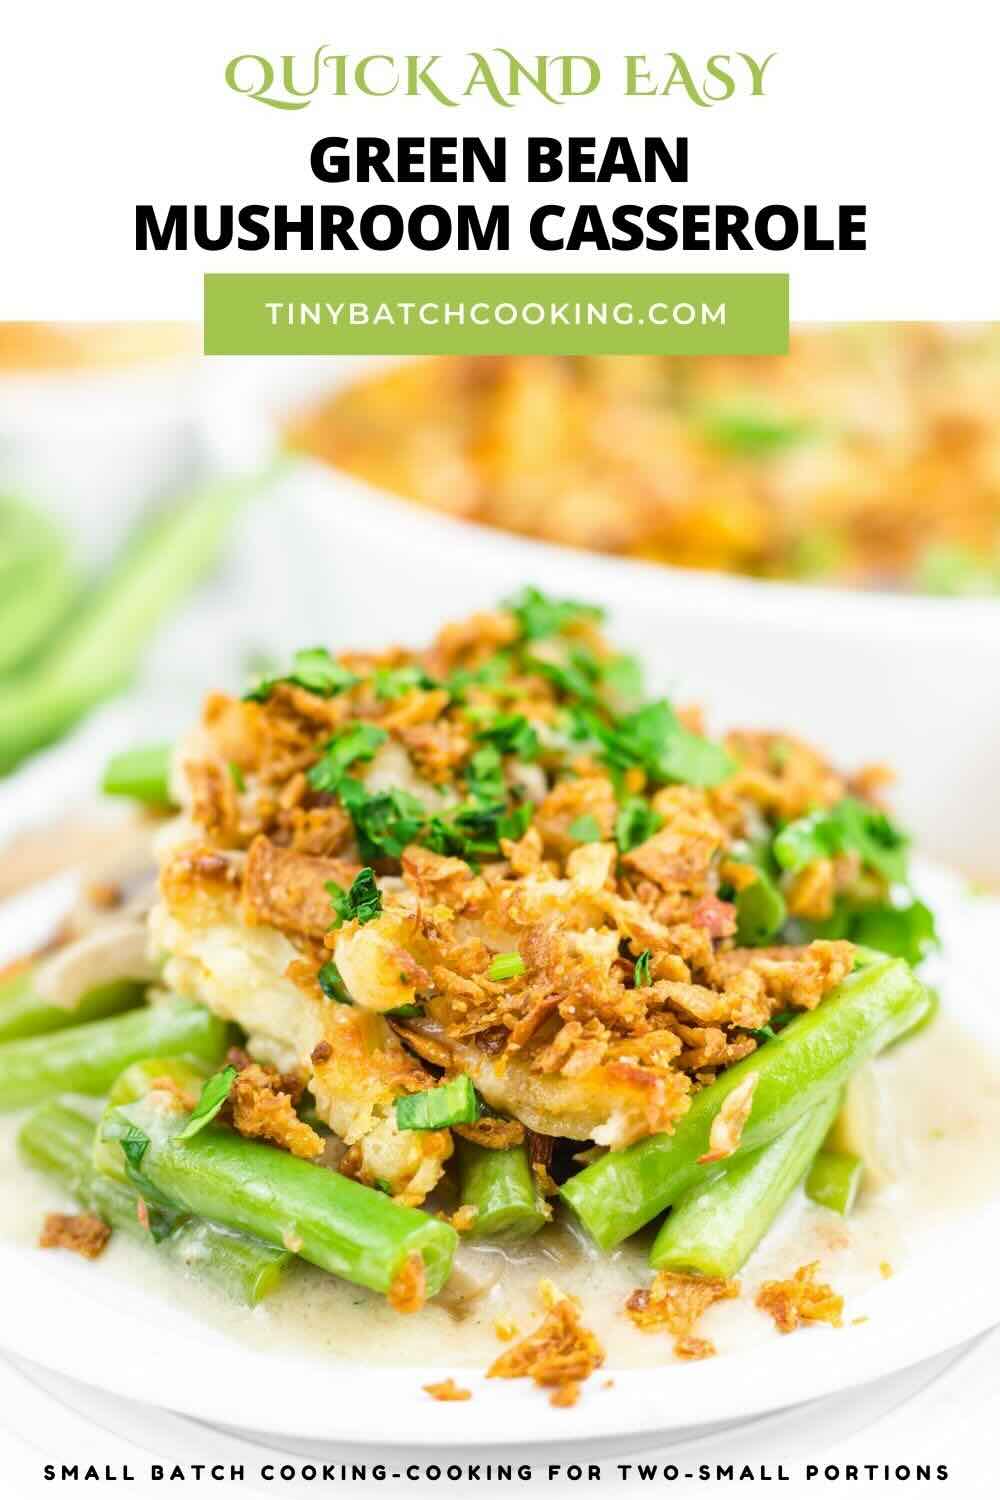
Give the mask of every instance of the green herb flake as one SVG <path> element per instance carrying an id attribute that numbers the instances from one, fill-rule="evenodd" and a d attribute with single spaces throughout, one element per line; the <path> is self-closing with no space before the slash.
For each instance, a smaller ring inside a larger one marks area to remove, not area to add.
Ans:
<path id="1" fill-rule="evenodd" d="M 333 696 L 357 684 L 360 679 L 332 658 L 328 650 L 322 646 L 296 651 L 290 673 L 284 677 L 264 677 L 245 697 L 245 701 L 266 702 L 274 688 L 281 682 L 289 682 L 319 696 L 328 697 Z"/>
<path id="2" fill-rule="evenodd" d="M 336 963 L 331 960 L 322 965 L 317 974 L 317 981 L 324 995 L 333 1002 L 349 1005 L 353 1004 Z"/>
<path id="3" fill-rule="evenodd" d="M 615 838 L 622 855 L 645 842 L 656 833 L 662 824 L 662 819 L 642 797 L 634 796 L 622 801 L 615 823 Z"/>
<path id="4" fill-rule="evenodd" d="M 651 974 L 651 967 L 652 955 L 651 950 L 646 949 L 641 952 L 635 960 L 634 969 L 634 984 L 636 988 L 647 987 L 652 983 Z"/>
<path id="5" fill-rule="evenodd" d="M 339 785 L 339 798 L 352 819 L 363 858 L 370 862 L 383 858 L 399 859 L 408 844 L 420 841 L 425 831 L 426 813 L 420 801 L 409 792 L 396 788 L 369 794 L 362 781 L 346 776 Z"/>
<path id="6" fill-rule="evenodd" d="M 244 774 L 239 765 L 231 760 L 228 764 L 228 770 L 230 778 L 237 792 L 243 794 L 246 790 L 246 784 Z"/>
<path id="7" fill-rule="evenodd" d="M 472 1082 L 467 1075 L 461 1074 L 434 1088 L 398 1097 L 393 1103 L 397 1126 L 404 1130 L 441 1130 L 455 1125 L 475 1123 L 479 1115 L 479 1103 Z"/>
<path id="8" fill-rule="evenodd" d="M 828 858 L 847 853 L 858 853 L 863 863 L 892 884 L 906 880 L 908 839 L 880 810 L 854 798 L 844 798 L 830 808 L 817 810 L 787 824 L 775 837 L 772 846 L 774 856 L 781 868 L 794 873 L 818 858 Z"/>
<path id="9" fill-rule="evenodd" d="M 372 724 L 359 722 L 338 733 L 327 742 L 321 758 L 309 771 L 307 777 L 310 785 L 318 792 L 336 793 L 349 767 L 356 761 L 371 761 L 376 751 L 388 738 L 386 731 Z"/>
<path id="10" fill-rule="evenodd" d="M 787 914 L 785 901 L 778 887 L 765 871 L 758 869 L 757 879 L 737 892 L 735 898 L 737 928 L 736 938 L 738 945 L 746 947 L 765 946 L 778 934 L 785 922 Z"/>
<path id="11" fill-rule="evenodd" d="M 357 919 L 361 926 L 374 919 L 382 912 L 382 900 L 372 868 L 367 866 L 355 877 L 348 891 L 333 881 L 324 883 L 336 916 L 333 927 L 339 927 L 346 921 Z"/>
<path id="12" fill-rule="evenodd" d="M 496 955 L 492 960 L 487 970 L 487 978 L 494 982 L 502 982 L 520 977 L 525 973 L 525 963 L 518 952 L 509 952 Z"/>
<path id="13" fill-rule="evenodd" d="M 539 749 L 538 733 L 523 714 L 504 714 L 495 716 L 490 723 L 478 732 L 478 739 L 494 746 L 501 755 L 513 755 L 523 761 L 531 761 L 537 756 Z"/>
<path id="14" fill-rule="evenodd" d="M 199 1099 L 187 1122 L 178 1133 L 177 1138 L 183 1140 L 190 1139 L 196 1135 L 217 1116 L 229 1096 L 238 1071 L 236 1067 L 229 1065 L 209 1078 L 203 1085 Z"/>
<path id="15" fill-rule="evenodd" d="M 440 685 L 420 668 L 414 665 L 405 665 L 392 668 L 376 668 L 373 675 L 373 684 L 376 698 L 382 701 L 390 701 L 402 697 L 415 690 L 432 690 Z"/>
<path id="16" fill-rule="evenodd" d="M 571 600 L 558 600 L 546 595 L 536 588 L 528 586 L 524 588 L 519 594 L 503 603 L 503 607 L 513 614 L 519 626 L 522 639 L 528 641 L 540 639 L 562 633 L 569 626 L 574 626 L 585 622 L 601 623 L 605 613 L 597 607 Z"/>
<path id="17" fill-rule="evenodd" d="M 577 818 L 569 825 L 568 832 L 569 837 L 581 844 L 591 843 L 600 840 L 601 836 L 600 828 L 594 816 L 590 814 L 584 814 Z"/>

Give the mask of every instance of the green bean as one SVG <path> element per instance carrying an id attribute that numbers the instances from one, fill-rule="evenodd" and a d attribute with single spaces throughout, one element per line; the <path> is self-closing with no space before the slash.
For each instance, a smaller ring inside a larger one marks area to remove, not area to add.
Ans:
<path id="1" fill-rule="evenodd" d="M 168 744 L 155 744 L 119 752 L 108 762 L 102 779 L 101 788 L 106 795 L 120 796 L 156 806 L 170 806 L 169 767 L 172 746 Z"/>
<path id="2" fill-rule="evenodd" d="M 76 1026 L 47 1035 L 7 1042 L 0 1047 L 0 1112 L 18 1109 L 59 1093 L 103 1094 L 129 1063 L 161 1053 L 190 1056 L 210 1063 L 222 1058 L 228 1035 L 226 1025 L 204 1008 L 187 1001 L 173 999 L 117 1017 Z"/>
<path id="3" fill-rule="evenodd" d="M 706 1182 L 693 1185 L 676 1202 L 657 1235 L 649 1258 L 653 1268 L 724 1278 L 735 1275 L 763 1237 L 821 1147 L 839 1105 L 839 1093 L 831 1094 L 774 1140 L 743 1157 Z"/>
<path id="4" fill-rule="evenodd" d="M 144 532 L 78 614 L 72 631 L 63 633 L 38 662 L 30 674 L 12 681 L 0 698 L 0 775 L 11 768 L 19 759 L 64 733 L 76 719 L 127 685 L 155 631 L 216 557 L 237 508 L 260 482 L 260 476 L 214 485 L 168 507 Z"/>
<path id="5" fill-rule="evenodd" d="M 156 1243 L 139 1218 L 139 1195 L 134 1188 L 96 1171 L 90 1160 L 95 1126 L 85 1115 L 55 1100 L 42 1105 L 23 1123 L 18 1136 L 19 1152 L 28 1164 L 55 1179 L 83 1210 L 97 1215 L 114 1229 L 150 1246 Z M 189 1218 L 174 1227 L 158 1245 L 159 1252 L 180 1263 L 234 1299 L 253 1306 L 276 1289 L 293 1259 L 290 1252 L 222 1227 Z"/>
<path id="6" fill-rule="evenodd" d="M 806 1182 L 806 1193 L 811 1200 L 844 1216 L 850 1213 L 854 1205 L 864 1174 L 863 1164 L 859 1158 L 849 1153 L 822 1150 L 818 1153 L 809 1172 Z"/>
<path id="7" fill-rule="evenodd" d="M 687 1113 L 679 1119 L 673 1133 L 652 1135 L 623 1150 L 612 1151 L 564 1184 L 560 1194 L 598 1245 L 608 1251 L 663 1211 L 700 1178 L 703 1170 L 697 1159 L 708 1152 L 710 1127 L 726 1098 L 751 1072 L 759 1075 L 737 1153 L 746 1154 L 774 1139 L 833 1090 L 838 1090 L 855 1069 L 920 1020 L 929 1002 L 924 988 L 902 960 L 875 960 L 864 954 L 864 966 L 852 974 L 819 1007 L 796 1018 L 775 1038 L 729 1069 L 695 1096 Z"/>
<path id="8" fill-rule="evenodd" d="M 232 1130 L 210 1125 L 191 1138 L 182 1141 L 176 1132 L 187 1116 L 162 1106 L 164 1101 L 151 1099 L 120 1108 L 101 1126 L 104 1137 L 123 1131 L 134 1185 L 145 1183 L 165 1202 L 194 1215 L 248 1233 L 278 1247 L 288 1247 L 325 1271 L 385 1294 L 410 1255 L 417 1252 L 424 1260 L 427 1296 L 435 1295 L 448 1277 L 458 1237 L 452 1226 L 335 1172 L 268 1145 L 245 1139 Z"/>
<path id="9" fill-rule="evenodd" d="M 120 980 L 88 990 L 71 1006 L 56 1005 L 38 995 L 34 988 L 35 966 L 28 966 L 0 984 L 0 1044 L 20 1039 L 44 1034 L 81 1024 L 106 1018 L 134 1008 L 142 1002 L 146 986 L 136 981 Z"/>
<path id="10" fill-rule="evenodd" d="M 492 1150 L 461 1139 L 456 1142 L 459 1173 L 461 1203 L 473 1205 L 478 1211 L 469 1236 L 525 1239 L 534 1234 L 546 1223 L 548 1216 L 523 1146 Z"/>
<path id="11" fill-rule="evenodd" d="M 102 1118 L 108 1118 L 114 1109 L 142 1099 L 166 1078 L 181 1092 L 197 1100 L 208 1073 L 206 1068 L 192 1060 L 174 1057 L 156 1057 L 131 1063 L 115 1080 L 109 1091 Z M 126 1162 L 120 1146 L 116 1141 L 102 1139 L 99 1128 L 93 1142 L 93 1163 L 97 1170 L 127 1182 Z"/>
<path id="12" fill-rule="evenodd" d="M 0 672 L 11 673 L 23 669 L 27 660 L 42 649 L 68 613 L 78 593 L 79 580 L 65 547 L 58 547 L 49 552 L 38 554 L 23 562 L 10 585 L 4 587 L 0 600 Z"/>

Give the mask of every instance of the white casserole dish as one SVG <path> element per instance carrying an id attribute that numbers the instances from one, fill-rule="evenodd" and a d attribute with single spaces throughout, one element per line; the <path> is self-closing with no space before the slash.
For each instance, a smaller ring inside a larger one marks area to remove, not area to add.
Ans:
<path id="1" fill-rule="evenodd" d="M 885 760 L 900 774 L 893 802 L 926 851 L 982 878 L 1000 877 L 1000 786 L 995 772 L 1000 739 L 1000 604 L 994 601 L 881 595 L 688 571 L 573 550 L 458 521 L 379 492 L 325 465 L 295 457 L 280 480 L 282 542 L 294 555 L 299 585 L 291 616 L 280 621 L 280 635 L 355 645 L 390 639 L 419 642 L 445 621 L 495 601 L 525 583 L 607 606 L 612 636 L 646 660 L 648 688 L 704 704 L 714 728 L 743 725 L 789 728 L 827 748 L 844 767 Z M 216 460 L 228 470 L 252 467 L 281 451 L 283 424 L 299 404 L 374 367 L 371 359 L 276 359 L 206 361 L 206 436 Z"/>

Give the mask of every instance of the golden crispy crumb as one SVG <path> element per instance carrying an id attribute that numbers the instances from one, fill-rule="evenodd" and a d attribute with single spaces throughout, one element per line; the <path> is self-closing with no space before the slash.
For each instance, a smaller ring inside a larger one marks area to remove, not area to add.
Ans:
<path id="1" fill-rule="evenodd" d="M 449 1377 L 445 1380 L 424 1385 L 423 1389 L 437 1401 L 448 1402 L 465 1401 L 471 1399 L 472 1392 L 468 1389 L 460 1387 L 456 1384 L 453 1378 Z"/>
<path id="2" fill-rule="evenodd" d="M 448 1221 L 458 1233 L 467 1233 L 472 1229 L 479 1214 L 478 1206 L 471 1204 L 463 1204 L 450 1216 Z"/>
<path id="3" fill-rule="evenodd" d="M 494 1331 L 498 1339 L 503 1342 L 508 1342 L 515 1337 L 519 1330 L 517 1324 L 510 1319 L 498 1318 L 494 1323 Z"/>
<path id="4" fill-rule="evenodd" d="M 391 1282 L 387 1299 L 394 1310 L 402 1314 L 407 1314 L 421 1311 L 426 1299 L 426 1270 L 423 1258 L 417 1250 L 408 1254 Z"/>
<path id="5" fill-rule="evenodd" d="M 894 1273 L 893 1268 L 890 1263 L 886 1261 L 882 1261 L 879 1266 L 880 1275 L 884 1279 L 888 1279 L 892 1277 Z"/>
<path id="6" fill-rule="evenodd" d="M 765 1282 L 757 1292 L 756 1305 L 771 1316 L 780 1332 L 789 1333 L 804 1323 L 826 1322 L 835 1327 L 842 1327 L 843 1298 L 834 1292 L 829 1285 L 814 1281 L 819 1262 L 815 1261 L 798 1268 L 790 1280 Z"/>
<path id="7" fill-rule="evenodd" d="M 251 1063 L 241 1069 L 234 1081 L 226 1109 L 235 1128 L 241 1135 L 265 1139 L 286 1149 L 293 1155 L 308 1159 L 321 1155 L 324 1148 L 323 1138 L 296 1115 L 293 1099 L 301 1091 L 296 1081 L 284 1078 L 273 1069 Z"/>
<path id="8" fill-rule="evenodd" d="M 717 1353 L 716 1346 L 712 1341 L 691 1335 L 687 1335 L 675 1340 L 673 1352 L 678 1359 L 686 1361 L 695 1361 L 715 1357 Z"/>
<path id="9" fill-rule="evenodd" d="M 40 1248 L 66 1248 L 89 1260 L 94 1260 L 103 1252 L 111 1235 L 111 1229 L 104 1221 L 94 1215 L 86 1213 L 71 1215 L 60 1213 L 48 1213 L 45 1218 L 39 1240 Z"/>
<path id="10" fill-rule="evenodd" d="M 488 1378 L 512 1379 L 530 1377 L 538 1385 L 552 1390 L 551 1403 L 556 1406 L 574 1405 L 579 1396 L 581 1383 L 604 1363 L 605 1353 L 595 1335 L 580 1322 L 580 1314 L 575 1302 L 547 1283 L 542 1295 L 549 1308 L 544 1319 L 536 1330 L 499 1356 L 487 1370 Z"/>
<path id="11" fill-rule="evenodd" d="M 636 1327 L 643 1331 L 654 1331 L 664 1328 L 675 1336 L 674 1353 L 680 1359 L 701 1359 L 715 1354 L 715 1347 L 708 1341 L 691 1337 L 694 1328 L 701 1317 L 715 1302 L 739 1297 L 740 1283 L 734 1280 L 686 1275 L 662 1270 L 656 1276 L 650 1287 L 636 1289 L 629 1297 L 625 1305 L 625 1311 Z"/>
<path id="12" fill-rule="evenodd" d="M 699 1163 L 708 1164 L 725 1158 L 733 1154 L 739 1147 L 743 1130 L 752 1108 L 753 1095 L 759 1080 L 759 1072 L 749 1072 L 741 1083 L 728 1094 L 712 1122 L 709 1140 L 709 1151 L 698 1158 Z"/>

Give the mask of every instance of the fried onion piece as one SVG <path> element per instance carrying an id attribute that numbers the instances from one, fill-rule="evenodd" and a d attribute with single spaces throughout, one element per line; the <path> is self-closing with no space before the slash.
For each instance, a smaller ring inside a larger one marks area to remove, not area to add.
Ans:
<path id="1" fill-rule="evenodd" d="M 713 1356 L 716 1351 L 711 1341 L 692 1338 L 693 1329 L 704 1313 L 716 1302 L 736 1298 L 740 1292 L 739 1281 L 660 1271 L 650 1287 L 635 1289 L 625 1304 L 626 1314 L 641 1332 L 665 1329 L 675 1336 L 674 1354 L 683 1359 L 698 1359 Z"/>
<path id="2" fill-rule="evenodd" d="M 726 1097 L 714 1118 L 710 1129 L 709 1150 L 698 1158 L 699 1164 L 709 1164 L 723 1159 L 733 1154 L 739 1148 L 743 1130 L 752 1108 L 753 1097 L 759 1078 L 759 1073 L 752 1071 Z"/>
<path id="3" fill-rule="evenodd" d="M 555 1406 L 570 1406 L 579 1398 L 581 1383 L 604 1363 L 605 1353 L 595 1335 L 581 1323 L 578 1305 L 571 1299 L 555 1292 L 543 1322 L 536 1330 L 498 1356 L 487 1371 L 487 1378 L 516 1379 L 530 1377 L 537 1385 L 551 1390 L 550 1403 Z"/>
<path id="4" fill-rule="evenodd" d="M 104 1221 L 95 1215 L 87 1213 L 71 1215 L 53 1212 L 46 1215 L 39 1239 L 39 1248 L 62 1248 L 70 1250 L 88 1260 L 95 1260 L 100 1256 L 109 1241 L 112 1231 Z"/>
<path id="5" fill-rule="evenodd" d="M 841 1327 L 844 1299 L 828 1285 L 815 1280 L 819 1262 L 813 1261 L 798 1268 L 789 1280 L 764 1282 L 756 1296 L 756 1305 L 771 1316 L 778 1330 L 784 1334 L 790 1333 L 803 1324 L 825 1322 L 836 1328 Z"/>

